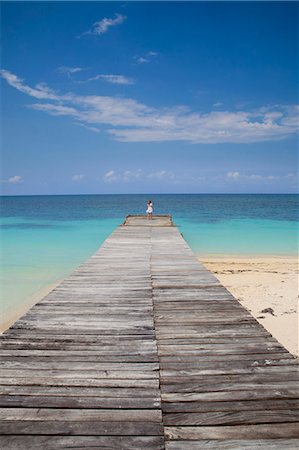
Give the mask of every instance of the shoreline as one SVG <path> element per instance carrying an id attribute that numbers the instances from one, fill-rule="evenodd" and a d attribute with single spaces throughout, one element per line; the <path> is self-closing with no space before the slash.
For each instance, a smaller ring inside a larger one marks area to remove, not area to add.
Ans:
<path id="1" fill-rule="evenodd" d="M 243 255 L 220 255 L 213 254 L 197 255 L 198 258 L 219 280 L 232 294 L 253 316 L 260 323 L 293 355 L 298 356 L 298 257 L 294 255 Z"/>
<path id="2" fill-rule="evenodd" d="M 10 316 L 6 319 L 1 320 L 0 325 L 0 335 L 10 328 L 14 323 L 28 312 L 31 308 L 45 297 L 54 289 L 61 283 L 62 279 L 59 280 L 59 281 L 52 283 L 46 285 L 39 289 L 33 294 L 28 297 L 25 301 L 14 310 L 12 314 L 9 314 L 10 309 L 5 311 L 0 314 L 4 316 L 7 314 Z"/>

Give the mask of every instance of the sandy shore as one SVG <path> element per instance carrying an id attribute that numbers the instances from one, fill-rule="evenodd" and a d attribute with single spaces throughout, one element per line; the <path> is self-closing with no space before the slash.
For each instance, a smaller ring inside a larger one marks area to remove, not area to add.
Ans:
<path id="1" fill-rule="evenodd" d="M 211 270 L 220 281 L 252 314 L 272 335 L 294 355 L 298 355 L 298 259 L 294 257 L 244 256 L 202 256 L 198 257 L 210 271 Z"/>

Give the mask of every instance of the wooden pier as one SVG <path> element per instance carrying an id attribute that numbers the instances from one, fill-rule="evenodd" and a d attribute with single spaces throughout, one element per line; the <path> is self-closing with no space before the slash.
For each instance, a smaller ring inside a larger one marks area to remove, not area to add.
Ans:
<path id="1" fill-rule="evenodd" d="M 93 256 L 75 271 L 0 337 L 0 447 L 8 450 L 89 449 L 141 450 L 262 449 L 299 449 L 299 418 L 298 361 L 266 331 L 197 259 L 168 216 L 148 220 L 143 217 L 129 216 L 124 225 L 118 227 Z"/>

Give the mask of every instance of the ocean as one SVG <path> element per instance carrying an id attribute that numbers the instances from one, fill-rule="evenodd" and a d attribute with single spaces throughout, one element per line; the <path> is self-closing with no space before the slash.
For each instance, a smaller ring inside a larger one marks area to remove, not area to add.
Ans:
<path id="1" fill-rule="evenodd" d="M 78 195 L 1 197 L 1 220 L 0 224 L 1 250 L 0 282 L 1 286 L 1 324 L 7 323 L 30 305 L 34 296 L 61 280 L 97 250 L 105 239 L 124 219 L 127 214 L 145 214 L 148 195 L 125 195 Z M 255 255 L 295 255 L 298 251 L 298 194 L 282 195 L 204 194 L 163 194 L 151 196 L 156 214 L 171 214 L 175 223 L 194 252 L 199 255 L 218 254 Z"/>

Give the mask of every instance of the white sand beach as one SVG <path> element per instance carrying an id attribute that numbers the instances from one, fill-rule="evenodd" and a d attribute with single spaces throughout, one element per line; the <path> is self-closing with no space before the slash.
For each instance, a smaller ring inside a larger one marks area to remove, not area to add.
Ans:
<path id="1" fill-rule="evenodd" d="M 290 256 L 286 257 L 278 256 L 224 256 L 200 255 L 199 259 L 241 303 L 272 335 L 294 355 L 298 355 L 298 258 Z"/>

